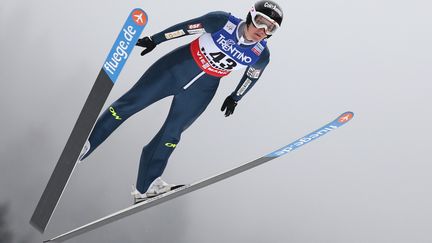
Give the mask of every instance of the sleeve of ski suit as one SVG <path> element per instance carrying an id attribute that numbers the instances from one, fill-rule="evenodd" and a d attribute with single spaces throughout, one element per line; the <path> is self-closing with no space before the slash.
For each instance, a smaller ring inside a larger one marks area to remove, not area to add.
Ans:
<path id="1" fill-rule="evenodd" d="M 268 64 L 270 60 L 270 53 L 268 48 L 266 47 L 262 53 L 259 60 L 253 65 L 248 67 L 245 71 L 239 83 L 234 91 L 231 95 L 234 100 L 239 101 L 255 84 L 261 76 L 265 68 Z"/>
<path id="2" fill-rule="evenodd" d="M 216 31 L 222 28 L 226 23 L 228 19 L 230 14 L 226 12 L 220 11 L 214 11 L 216 12 L 211 12 L 200 17 L 189 20 L 179 23 L 164 30 L 150 37 L 157 45 L 165 41 L 189 35 L 200 34 L 204 32 L 211 33 Z"/>

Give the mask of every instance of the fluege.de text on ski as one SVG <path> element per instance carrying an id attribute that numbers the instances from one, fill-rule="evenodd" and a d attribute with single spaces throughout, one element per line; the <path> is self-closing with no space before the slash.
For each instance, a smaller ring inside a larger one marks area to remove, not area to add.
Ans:
<path id="1" fill-rule="evenodd" d="M 105 72 L 106 71 L 110 73 L 110 74 L 115 76 L 115 72 L 116 73 L 120 63 L 128 58 L 128 49 L 134 36 L 137 32 L 134 28 L 135 27 L 130 25 L 128 26 L 122 30 L 123 34 L 123 39 L 118 41 L 118 45 L 114 49 L 115 51 L 110 53 L 110 54 L 104 65 Z"/>

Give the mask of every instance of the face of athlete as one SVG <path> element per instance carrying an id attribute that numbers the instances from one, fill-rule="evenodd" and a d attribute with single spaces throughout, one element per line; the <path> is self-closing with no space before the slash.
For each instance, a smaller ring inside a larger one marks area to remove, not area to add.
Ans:
<path id="1" fill-rule="evenodd" d="M 266 33 L 265 32 L 265 28 L 256 28 L 254 24 L 252 23 L 248 26 L 246 27 L 245 36 L 247 40 L 251 41 L 258 42 L 262 40 L 267 37 Z"/>

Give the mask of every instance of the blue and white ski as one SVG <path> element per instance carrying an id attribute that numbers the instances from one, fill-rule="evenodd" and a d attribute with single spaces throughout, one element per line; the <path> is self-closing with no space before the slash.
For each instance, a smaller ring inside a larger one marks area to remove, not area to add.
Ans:
<path id="1" fill-rule="evenodd" d="M 262 164 L 291 152 L 296 149 L 317 139 L 342 126 L 352 119 L 354 115 L 352 112 L 345 112 L 333 121 L 329 123 L 317 130 L 281 148 L 273 152 L 255 160 L 244 164 L 222 173 L 194 183 L 189 185 L 184 186 L 171 191 L 152 198 L 109 215 L 77 228 L 53 238 L 43 242 L 62 242 L 73 237 L 77 236 L 123 218 L 172 199 L 210 185 L 248 170 Z"/>
<path id="2" fill-rule="evenodd" d="M 105 102 L 122 69 L 147 23 L 147 14 L 141 9 L 138 8 L 131 11 L 99 73 L 75 125 L 46 187 L 30 220 L 30 224 L 43 233 L 71 176 L 82 148 L 90 133 Z"/>

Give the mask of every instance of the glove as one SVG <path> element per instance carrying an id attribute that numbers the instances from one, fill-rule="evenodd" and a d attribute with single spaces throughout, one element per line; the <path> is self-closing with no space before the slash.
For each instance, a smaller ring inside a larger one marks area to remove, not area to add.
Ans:
<path id="1" fill-rule="evenodd" d="M 142 56 L 150 52 L 155 48 L 157 44 L 149 37 L 145 37 L 140 39 L 139 39 L 136 44 L 136 46 L 138 46 L 146 48 L 141 52 L 141 56 Z"/>
<path id="2" fill-rule="evenodd" d="M 222 113 L 224 110 L 225 112 L 225 117 L 227 117 L 232 114 L 234 113 L 235 108 L 237 105 L 237 101 L 234 100 L 230 94 L 225 100 L 221 108 Z"/>

